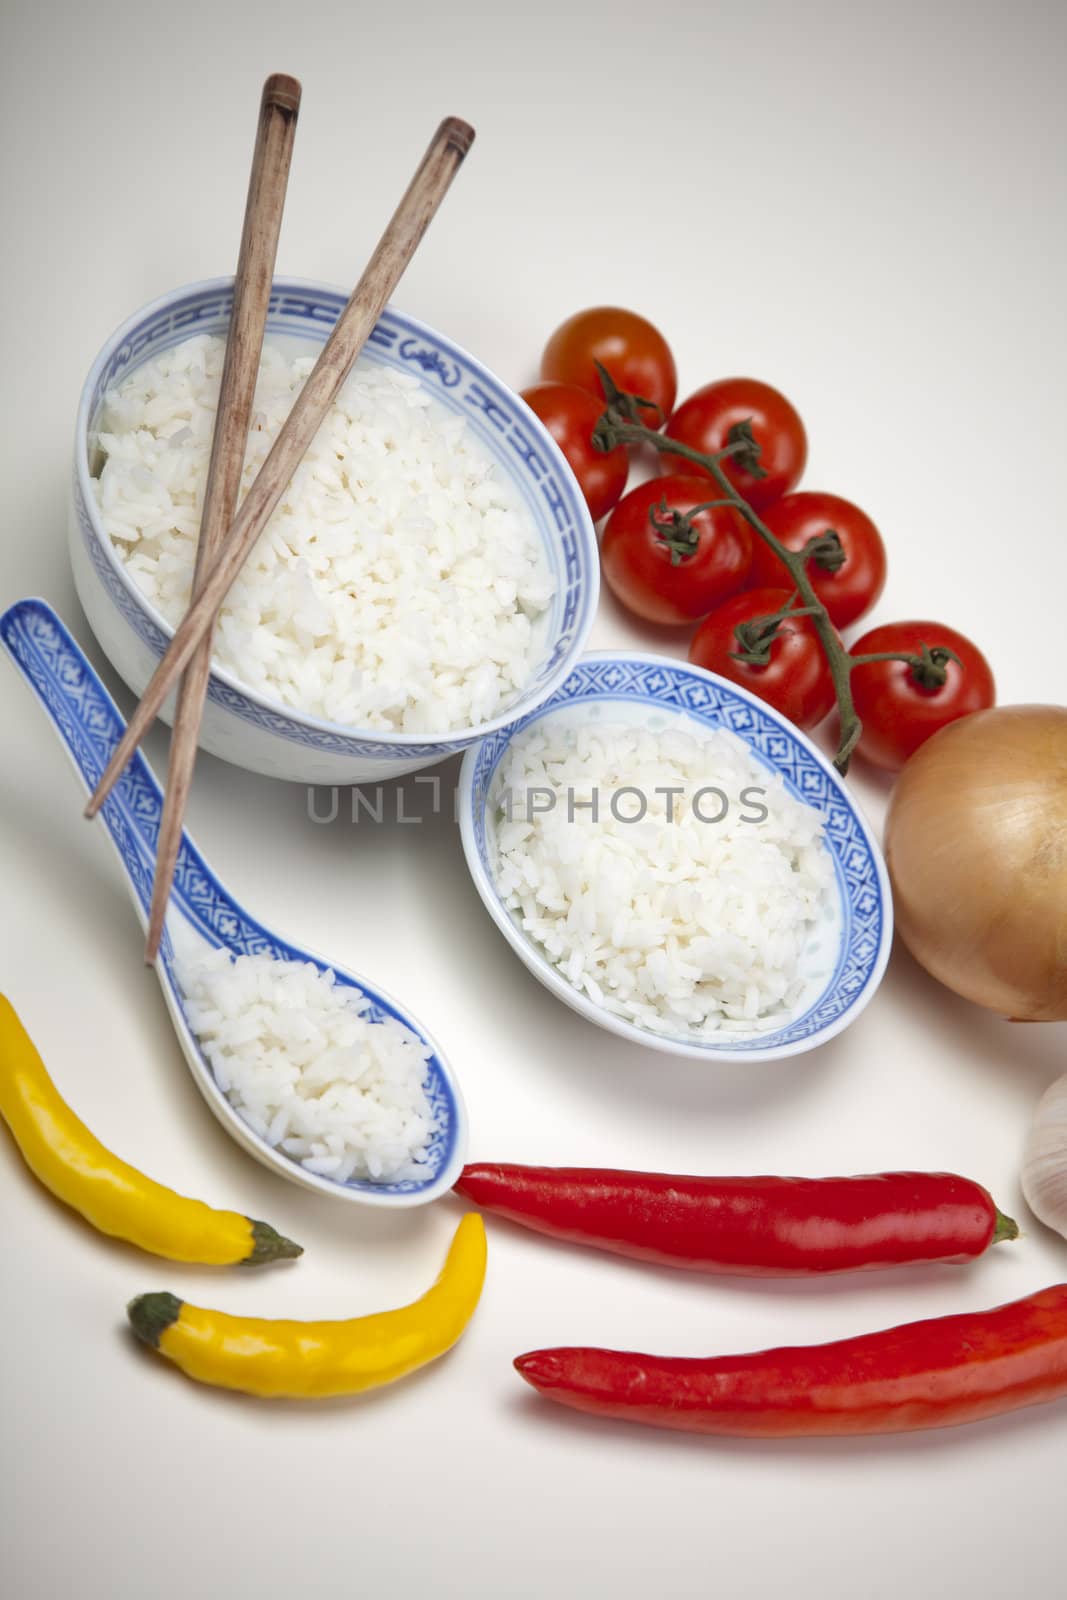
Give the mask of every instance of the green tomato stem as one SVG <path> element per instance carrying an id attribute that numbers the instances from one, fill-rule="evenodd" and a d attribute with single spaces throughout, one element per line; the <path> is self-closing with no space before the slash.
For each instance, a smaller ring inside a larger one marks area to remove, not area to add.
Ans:
<path id="1" fill-rule="evenodd" d="M 819 639 L 833 681 L 840 719 L 840 744 L 833 764 L 844 775 L 848 771 L 849 761 L 863 729 L 854 706 L 850 684 L 851 658 L 833 627 L 827 611 L 814 590 L 807 573 L 807 559 L 803 552 L 791 552 L 779 541 L 727 476 L 722 463 L 738 454 L 749 454 L 753 447 L 750 441 L 740 440 L 715 453 L 705 453 L 617 415 L 611 404 L 594 431 L 593 442 L 598 449 L 606 450 L 618 444 L 652 444 L 659 452 L 677 455 L 701 467 L 713 477 L 725 501 L 741 515 L 786 568 Z M 745 640 L 739 639 L 744 657 Z"/>

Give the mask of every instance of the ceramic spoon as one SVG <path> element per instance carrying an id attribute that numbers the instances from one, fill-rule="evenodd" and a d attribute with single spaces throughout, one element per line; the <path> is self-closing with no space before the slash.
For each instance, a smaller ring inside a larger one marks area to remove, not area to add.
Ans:
<path id="1" fill-rule="evenodd" d="M 214 1113 L 234 1139 L 261 1162 L 295 1183 L 351 1202 L 406 1208 L 431 1201 L 452 1188 L 464 1160 L 467 1125 L 461 1092 L 437 1044 L 407 1009 L 368 981 L 286 941 L 254 919 L 227 891 L 190 839 L 183 833 L 160 957 L 155 967 L 176 1033 L 195 1081 Z M 396 1017 L 430 1047 L 425 1086 L 437 1127 L 428 1150 L 425 1179 L 388 1183 L 352 1179 L 342 1182 L 311 1172 L 260 1136 L 236 1111 L 217 1084 L 211 1066 L 197 1044 L 175 976 L 175 958 L 224 947 L 234 955 L 266 953 L 276 959 L 311 962 L 322 971 L 332 971 L 338 983 L 358 990 L 370 1003 L 364 1013 L 373 1023 Z M 93 792 L 124 730 L 125 722 L 97 674 L 57 614 L 40 599 L 19 601 L 0 617 L 0 640 L 51 721 L 87 792 Z M 120 862 L 142 927 L 147 923 L 163 797 L 162 788 L 139 752 L 100 812 Z"/>

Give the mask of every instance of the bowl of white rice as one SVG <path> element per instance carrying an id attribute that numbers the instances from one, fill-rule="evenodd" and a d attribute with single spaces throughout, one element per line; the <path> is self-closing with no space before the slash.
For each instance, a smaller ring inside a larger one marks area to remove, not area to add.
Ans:
<path id="1" fill-rule="evenodd" d="M 475 886 L 496 925 L 535 977 L 576 1012 L 630 1041 L 675 1055 L 724 1061 L 785 1058 L 811 1050 L 848 1026 L 870 1001 L 884 974 L 892 939 L 892 904 L 884 862 L 869 827 L 831 763 L 801 732 L 758 698 L 712 673 L 640 651 L 587 653 L 545 704 L 468 752 L 461 770 L 459 812 L 464 852 Z"/>
<path id="2" fill-rule="evenodd" d="M 467 352 L 418 321 L 388 307 L 221 610 L 201 737 L 202 748 L 249 770 L 297 782 L 339 784 L 386 778 L 427 766 L 530 713 L 558 688 L 581 651 L 596 609 L 599 569 L 595 535 L 582 495 L 558 447 L 522 401 Z M 69 551 L 79 600 L 106 656 L 133 692 L 141 694 L 188 604 L 233 288 L 228 277 L 180 288 L 136 312 L 105 344 L 86 378 L 77 419 Z M 297 279 L 274 280 L 242 486 L 247 491 L 347 297 L 340 290 Z"/>

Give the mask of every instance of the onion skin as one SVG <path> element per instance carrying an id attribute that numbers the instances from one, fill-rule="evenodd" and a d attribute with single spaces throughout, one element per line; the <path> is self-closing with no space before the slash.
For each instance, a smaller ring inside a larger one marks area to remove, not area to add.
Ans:
<path id="1" fill-rule="evenodd" d="M 938 732 L 907 761 L 893 794 L 886 823 L 885 853 L 893 890 L 896 927 L 912 955 L 935 978 L 962 997 L 1017 1021 L 1067 1020 L 1067 707 L 1031 705 L 995 708 L 965 717 Z"/>

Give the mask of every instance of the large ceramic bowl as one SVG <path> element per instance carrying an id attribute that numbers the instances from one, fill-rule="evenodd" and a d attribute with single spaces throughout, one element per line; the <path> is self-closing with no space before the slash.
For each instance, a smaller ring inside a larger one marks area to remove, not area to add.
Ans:
<path id="1" fill-rule="evenodd" d="M 589 652 L 545 704 L 468 752 L 460 775 L 459 814 L 464 853 L 474 882 L 491 917 L 529 970 L 556 996 L 597 1025 L 651 1049 L 709 1061 L 745 1061 L 790 1057 L 815 1048 L 846 1028 L 868 1004 L 884 975 L 892 938 L 892 902 L 884 863 L 873 835 L 844 784 L 824 755 L 800 732 L 764 702 L 714 674 L 669 659 L 638 652 Z M 730 730 L 745 742 L 757 762 L 781 776 L 789 793 L 823 812 L 825 844 L 831 856 L 835 876 L 823 917 L 812 930 L 802 959 L 803 992 L 787 1021 L 769 1031 L 741 1034 L 726 1028 L 708 1038 L 652 1032 L 609 1012 L 572 985 L 519 925 L 497 889 L 494 776 L 516 733 L 549 716 L 589 723 L 627 721 L 658 729 L 676 722 Z"/>
<path id="2" fill-rule="evenodd" d="M 299 714 L 250 690 L 222 669 L 212 672 L 200 741 L 209 752 L 252 771 L 304 783 L 345 784 L 396 776 L 438 761 L 535 709 L 560 685 L 580 653 L 596 610 L 600 567 L 594 530 L 577 483 L 553 440 L 521 400 L 471 356 L 442 335 L 411 318 L 387 308 L 371 336 L 365 352 L 369 359 L 417 375 L 446 409 L 461 415 L 502 471 L 516 484 L 545 550 L 557 590 L 545 627 L 542 655 L 533 678 L 507 711 L 482 725 L 432 737 L 346 727 Z M 232 308 L 233 280 L 227 277 L 179 288 L 138 311 L 111 336 L 93 363 L 83 389 L 77 418 L 70 524 L 70 552 L 76 589 L 92 630 L 115 669 L 137 695 L 143 691 L 173 631 L 131 580 L 101 525 L 90 486 L 92 430 L 105 391 L 133 368 L 195 333 L 225 333 Z M 347 299 L 342 291 L 302 280 L 278 279 L 273 286 L 267 333 L 324 342 Z M 162 712 L 169 722 L 173 701 Z"/>

